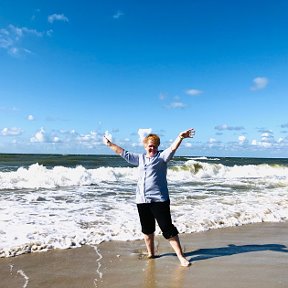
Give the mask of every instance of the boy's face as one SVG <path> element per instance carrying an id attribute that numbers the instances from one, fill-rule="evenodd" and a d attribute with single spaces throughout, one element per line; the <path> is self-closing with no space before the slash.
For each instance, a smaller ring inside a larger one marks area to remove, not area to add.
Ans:
<path id="1" fill-rule="evenodd" d="M 157 143 L 153 140 L 153 139 L 149 139 L 144 145 L 145 151 L 146 149 L 146 155 L 149 157 L 153 157 L 156 153 L 157 155 L 158 149 Z"/>

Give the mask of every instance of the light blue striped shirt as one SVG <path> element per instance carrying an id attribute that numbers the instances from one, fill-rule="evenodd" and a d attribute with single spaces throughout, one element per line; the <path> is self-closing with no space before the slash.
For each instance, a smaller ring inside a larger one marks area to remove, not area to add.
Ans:
<path id="1" fill-rule="evenodd" d="M 137 186 L 136 191 L 136 204 L 156 202 L 161 202 L 169 200 L 169 196 L 166 177 L 167 173 L 167 164 L 175 154 L 175 151 L 172 151 L 171 146 L 163 151 L 159 152 L 153 157 L 147 157 L 146 154 L 142 154 L 132 153 L 125 150 L 122 152 L 121 157 L 125 159 L 129 163 L 133 165 L 138 166 L 139 173 Z"/>

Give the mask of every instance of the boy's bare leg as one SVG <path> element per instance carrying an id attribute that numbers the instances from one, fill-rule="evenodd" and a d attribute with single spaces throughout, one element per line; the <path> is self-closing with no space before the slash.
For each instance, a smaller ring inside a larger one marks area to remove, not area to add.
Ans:
<path id="1" fill-rule="evenodd" d="M 174 250 L 181 264 L 181 266 L 187 267 L 191 265 L 191 264 L 185 257 L 182 250 L 180 242 L 178 235 L 177 235 L 169 239 L 170 244 Z"/>
<path id="2" fill-rule="evenodd" d="M 153 258 L 155 256 L 154 239 L 154 233 L 150 234 L 147 234 L 149 235 L 144 234 L 144 239 L 146 246 L 148 254 L 148 258 Z"/>

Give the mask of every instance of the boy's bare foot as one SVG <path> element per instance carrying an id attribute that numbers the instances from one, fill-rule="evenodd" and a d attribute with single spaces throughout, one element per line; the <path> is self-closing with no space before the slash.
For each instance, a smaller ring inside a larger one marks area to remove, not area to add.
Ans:
<path id="1" fill-rule="evenodd" d="M 191 264 L 187 259 L 183 257 L 184 258 L 179 259 L 181 264 L 181 266 L 185 267 L 189 267 Z"/>

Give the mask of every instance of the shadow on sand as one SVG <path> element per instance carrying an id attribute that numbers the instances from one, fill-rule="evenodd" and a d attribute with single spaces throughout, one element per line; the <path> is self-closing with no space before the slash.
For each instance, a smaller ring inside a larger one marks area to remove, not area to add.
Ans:
<path id="1" fill-rule="evenodd" d="M 252 245 L 237 245 L 231 244 L 225 247 L 216 248 L 200 249 L 193 251 L 184 253 L 186 257 L 191 257 L 188 261 L 193 262 L 210 259 L 218 257 L 223 257 L 238 254 L 254 252 L 269 251 L 288 253 L 288 251 L 287 246 L 279 244 L 272 244 Z M 169 256 L 176 256 L 176 254 L 172 253 L 168 253 L 166 254 L 161 254 L 160 257 Z"/>

